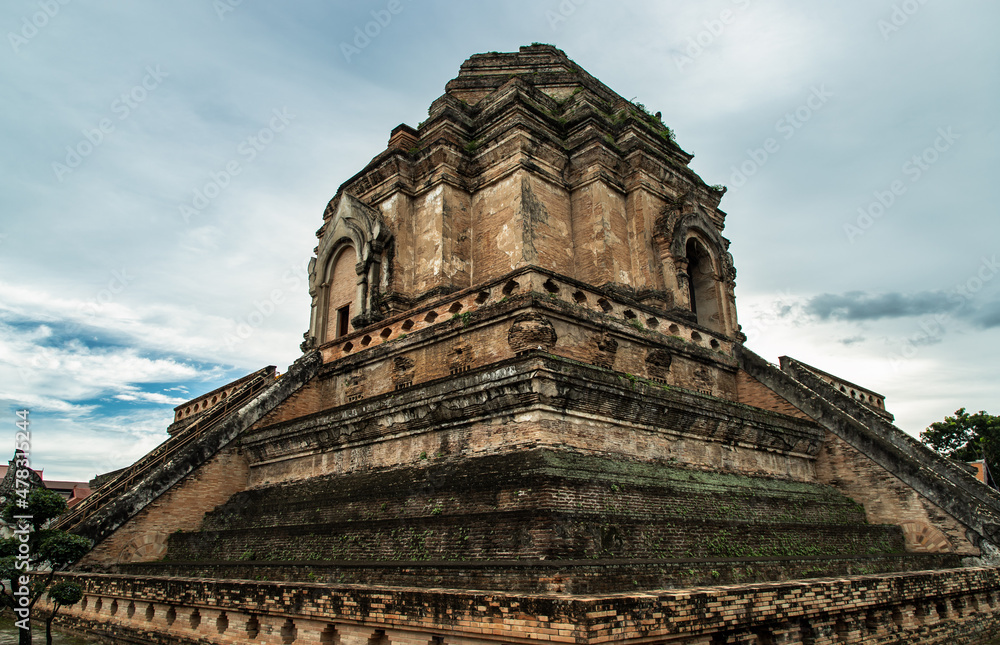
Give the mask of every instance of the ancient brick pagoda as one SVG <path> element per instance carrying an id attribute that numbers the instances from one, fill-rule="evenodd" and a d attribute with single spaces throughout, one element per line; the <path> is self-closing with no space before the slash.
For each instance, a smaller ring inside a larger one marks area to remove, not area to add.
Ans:
<path id="1" fill-rule="evenodd" d="M 774 367 L 744 347 L 734 300 L 735 275 L 719 203 L 725 191 L 704 183 L 659 117 L 622 98 L 549 45 L 537 45 L 469 58 L 417 130 L 403 124 L 392 131 L 387 149 L 341 186 L 325 211 L 310 272 L 311 320 L 301 356 L 280 379 L 270 367 L 178 407 L 169 440 L 100 489 L 60 524 L 95 540 L 96 546 L 71 575 L 87 589 L 83 604 L 63 610 L 76 628 L 152 643 L 494 644 L 499 643 L 858 643 L 985 642 L 998 628 L 1000 498 L 960 467 L 940 458 L 893 426 L 881 396 L 790 358 Z"/>

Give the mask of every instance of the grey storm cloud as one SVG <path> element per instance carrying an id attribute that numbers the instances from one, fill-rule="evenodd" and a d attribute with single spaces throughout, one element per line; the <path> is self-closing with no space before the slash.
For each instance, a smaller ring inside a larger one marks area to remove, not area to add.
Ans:
<path id="1" fill-rule="evenodd" d="M 980 328 L 987 329 L 1000 327 L 1000 300 L 995 300 L 984 307 L 975 318 L 975 322 Z"/>
<path id="2" fill-rule="evenodd" d="M 938 291 L 930 292 L 919 292 L 910 294 L 895 292 L 875 294 L 859 291 L 853 291 L 842 294 L 820 294 L 809 299 L 804 306 L 805 312 L 821 319 L 833 319 L 851 321 L 858 321 L 919 316 L 923 315 L 955 311 L 959 303 L 952 294 Z"/>

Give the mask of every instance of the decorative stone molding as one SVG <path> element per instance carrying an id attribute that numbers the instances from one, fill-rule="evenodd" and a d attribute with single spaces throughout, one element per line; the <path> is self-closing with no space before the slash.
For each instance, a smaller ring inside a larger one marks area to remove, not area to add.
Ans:
<path id="1" fill-rule="evenodd" d="M 400 588 L 370 589 L 364 586 L 125 576 L 60 574 L 61 579 L 73 579 L 84 587 L 84 602 L 61 609 L 59 623 L 95 634 L 139 639 L 154 629 L 162 642 L 179 644 L 263 642 L 389 644 L 495 645 L 520 641 L 524 633 L 536 634 L 535 642 L 698 644 L 714 642 L 743 643 L 778 642 L 790 645 L 825 642 L 876 642 L 893 645 L 951 642 L 985 643 L 1000 627 L 996 590 L 1000 573 L 991 567 L 669 590 L 632 596 L 625 594 L 570 598 L 562 594 L 520 595 L 516 593 Z M 132 598 L 136 607 L 134 612 L 122 611 Z M 120 608 L 113 616 L 107 608 L 117 601 Z"/>
<path id="2" fill-rule="evenodd" d="M 515 354 L 535 349 L 548 350 L 556 344 L 557 336 L 551 322 L 543 316 L 536 313 L 527 313 L 516 318 L 508 333 L 508 343 Z"/>
<path id="3" fill-rule="evenodd" d="M 119 563 L 154 561 L 162 558 L 166 553 L 168 536 L 161 532 L 154 531 L 138 537 L 131 541 L 122 551 L 118 559 Z"/>
<path id="4" fill-rule="evenodd" d="M 378 321 L 383 316 L 379 309 L 380 295 L 384 289 L 383 256 L 393 236 L 385 225 L 379 212 L 348 193 L 341 193 L 331 201 L 324 216 L 325 222 L 317 234 L 320 240 L 315 257 L 309 262 L 309 291 L 312 301 L 310 329 L 304 345 L 312 347 L 332 339 L 326 338 L 330 317 L 335 314 L 330 310 L 329 293 L 333 276 L 333 261 L 346 246 L 351 246 L 356 254 L 357 289 L 352 308 L 352 327 L 358 329 Z"/>
<path id="5" fill-rule="evenodd" d="M 710 263 L 710 278 L 715 284 L 712 297 L 718 310 L 717 320 L 713 327 L 726 336 L 737 336 L 739 328 L 736 318 L 735 295 L 735 282 L 736 272 L 731 255 L 728 251 L 729 241 L 723 237 L 709 215 L 701 205 L 692 201 L 690 196 L 686 195 L 679 198 L 669 207 L 664 209 L 655 224 L 654 240 L 659 250 L 665 281 L 673 276 L 676 286 L 676 301 L 692 310 L 691 294 L 693 278 L 688 257 L 688 244 L 692 239 L 703 250 Z"/>
<path id="6" fill-rule="evenodd" d="M 912 521 L 906 521 L 899 524 L 902 529 L 908 551 L 917 552 L 942 553 L 954 551 L 954 547 L 945 535 L 939 530 L 924 522 Z"/>

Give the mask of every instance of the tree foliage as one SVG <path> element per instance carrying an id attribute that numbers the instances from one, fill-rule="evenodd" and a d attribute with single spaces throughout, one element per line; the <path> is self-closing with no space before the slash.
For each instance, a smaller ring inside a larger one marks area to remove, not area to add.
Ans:
<path id="1" fill-rule="evenodd" d="M 82 599 L 82 590 L 79 585 L 69 581 L 62 581 L 53 585 L 48 591 L 48 595 L 53 602 L 61 606 L 65 606 L 74 604 Z"/>
<path id="2" fill-rule="evenodd" d="M 971 415 L 962 407 L 952 416 L 946 417 L 944 421 L 932 423 L 920 436 L 921 440 L 939 453 L 957 460 L 966 462 L 985 460 L 989 471 L 995 475 L 1000 473 L 1000 416 L 989 415 L 985 410 Z"/>
<path id="3" fill-rule="evenodd" d="M 83 595 L 81 587 L 76 583 L 69 581 L 61 581 L 49 587 L 48 595 L 53 604 L 53 609 L 46 621 L 46 641 L 47 645 L 52 645 L 51 626 L 56 614 L 61 607 L 75 604 L 81 600 Z"/>
<path id="4" fill-rule="evenodd" d="M 0 515 L 14 530 L 14 536 L 0 540 L 0 604 L 12 609 L 25 607 L 25 601 L 20 601 L 16 593 L 24 586 L 30 591 L 27 597 L 28 608 L 32 608 L 47 588 L 55 609 L 47 621 L 47 632 L 58 607 L 78 602 L 82 592 L 78 584 L 67 581 L 50 586 L 56 573 L 79 560 L 91 548 L 91 541 L 81 536 L 62 531 L 43 528 L 46 524 L 66 510 L 66 502 L 59 494 L 41 487 L 34 487 L 23 499 L 19 497 L 9 502 Z M 31 630 L 19 630 L 20 643 L 31 642 Z M 22 579 L 29 571 L 32 575 L 27 578 Z M 8 580 L 10 587 L 4 585 Z M 47 633 L 47 640 L 52 637 Z"/>

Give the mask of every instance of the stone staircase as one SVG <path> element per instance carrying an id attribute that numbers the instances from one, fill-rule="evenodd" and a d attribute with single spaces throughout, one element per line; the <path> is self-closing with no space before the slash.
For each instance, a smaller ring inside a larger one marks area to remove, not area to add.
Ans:
<path id="1" fill-rule="evenodd" d="M 794 360 L 784 356 L 780 369 L 742 346 L 738 355 L 741 368 L 813 419 L 822 427 L 837 436 L 977 533 L 975 541 L 984 550 L 985 562 L 995 559 L 1000 545 L 1000 494 L 980 482 L 958 465 L 940 456 L 917 440 L 855 400 L 839 391 Z"/>
<path id="2" fill-rule="evenodd" d="M 279 380 L 274 366 L 265 367 L 251 374 L 237 390 L 208 409 L 195 420 L 129 467 L 122 470 L 69 512 L 57 519 L 51 528 L 77 533 L 98 542 L 109 535 L 154 500 L 210 458 L 247 428 L 260 419 L 315 374 L 321 362 L 318 354 L 303 355 Z"/>

